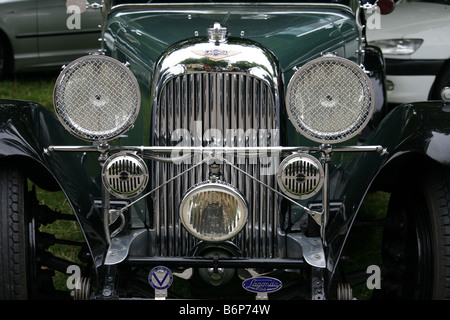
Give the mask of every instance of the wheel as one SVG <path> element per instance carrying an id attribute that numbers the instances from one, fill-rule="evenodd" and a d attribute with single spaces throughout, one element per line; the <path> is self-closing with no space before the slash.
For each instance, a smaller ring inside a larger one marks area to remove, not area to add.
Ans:
<path id="1" fill-rule="evenodd" d="M 54 298 L 56 291 L 53 284 L 54 268 L 50 267 L 52 260 L 48 259 L 49 255 L 46 249 L 53 243 L 46 240 L 45 234 L 39 232 L 39 221 L 43 218 L 38 214 L 39 208 L 34 189 L 29 192 L 26 177 L 18 166 L 8 164 L 0 164 L 0 300 L 6 299 L 10 300 L 17 299 Z"/>
<path id="2" fill-rule="evenodd" d="M 403 188 L 393 191 L 390 200 L 383 237 L 382 252 L 383 262 L 386 272 L 381 283 L 381 294 L 383 298 L 414 299 L 450 299 L 450 172 L 448 168 L 442 167 L 433 167 L 419 176 L 410 171 L 409 178 L 404 178 Z"/>
<path id="3" fill-rule="evenodd" d="M 4 78 L 5 76 L 5 49 L 3 44 L 0 40 L 0 80 Z"/>
<path id="4" fill-rule="evenodd" d="M 66 273 L 70 266 L 78 265 L 83 272 L 92 269 L 89 258 L 88 249 L 85 242 L 74 241 L 70 239 L 57 239 L 54 234 L 45 232 L 41 228 L 55 222 L 59 225 L 62 220 L 76 221 L 75 216 L 55 211 L 44 205 L 40 205 L 37 199 L 35 186 L 28 192 L 28 180 L 20 166 L 8 161 L 0 163 L 0 300 L 25 299 L 71 299 L 70 292 L 64 287 L 55 288 L 54 281 L 55 272 Z M 78 258 L 83 260 L 87 267 L 82 266 L 57 255 L 53 255 L 49 249 L 55 244 L 80 247 Z"/>
<path id="5" fill-rule="evenodd" d="M 444 69 L 438 76 L 435 83 L 429 96 L 430 100 L 441 100 L 441 93 L 442 89 L 446 87 L 450 87 L 450 63 L 445 64 L 447 65 Z"/>
<path id="6" fill-rule="evenodd" d="M 28 224 L 25 214 L 26 192 L 26 183 L 25 179 L 21 173 L 13 167 L 9 166 L 0 167 L 0 249 L 0 299 L 27 299 L 29 295 L 28 283 L 31 270 L 30 265 L 32 254 Z"/>
<path id="7" fill-rule="evenodd" d="M 0 34 L 0 80 L 4 79 L 6 77 L 11 74 L 13 69 L 12 65 L 13 63 L 12 52 L 10 46 L 7 45 L 8 42 L 6 41 L 5 37 Z"/>
<path id="8" fill-rule="evenodd" d="M 0 40 L 0 80 L 4 78 L 5 68 L 5 58 L 6 56 L 4 44 L 1 41 L 1 37 Z"/>

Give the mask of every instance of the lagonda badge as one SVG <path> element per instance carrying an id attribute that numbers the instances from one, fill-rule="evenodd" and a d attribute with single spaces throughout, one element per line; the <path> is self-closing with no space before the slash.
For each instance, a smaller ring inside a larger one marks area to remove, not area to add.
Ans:
<path id="1" fill-rule="evenodd" d="M 244 289 L 250 292 L 257 293 L 269 293 L 277 291 L 281 289 L 282 287 L 282 282 L 279 280 L 274 278 L 268 277 L 254 277 L 256 278 L 251 278 L 244 281 L 243 281 L 242 285 Z"/>
<path id="2" fill-rule="evenodd" d="M 218 48 L 214 48 L 202 50 L 198 50 L 192 51 L 194 53 L 208 58 L 213 61 L 219 61 L 234 55 L 241 53 L 237 51 L 232 51 L 227 49 L 223 49 L 219 47 Z"/>

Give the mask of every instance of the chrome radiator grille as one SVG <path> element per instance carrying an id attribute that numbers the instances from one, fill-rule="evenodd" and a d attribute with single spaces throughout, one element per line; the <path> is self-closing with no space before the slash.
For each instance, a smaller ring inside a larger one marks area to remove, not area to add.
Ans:
<path id="1" fill-rule="evenodd" d="M 279 145 L 278 125 L 279 119 L 273 91 L 267 83 L 244 73 L 202 72 L 193 72 L 170 79 L 157 93 L 157 103 L 153 111 L 153 146 L 209 146 L 213 145 L 228 146 L 272 146 Z M 222 179 L 238 188 L 248 202 L 249 208 L 249 219 L 242 232 L 231 241 L 242 251 L 242 256 L 250 258 L 267 258 L 278 257 L 277 246 L 277 211 L 278 201 L 275 193 L 248 176 L 224 162 L 221 166 Z M 180 201 L 184 193 L 195 184 L 208 180 L 208 165 L 203 164 L 173 181 L 154 193 L 152 199 L 154 214 L 152 223 L 155 233 L 156 250 L 152 255 L 169 256 L 188 256 L 198 241 L 185 230 L 180 221 L 178 211 Z M 278 157 L 255 159 L 228 156 L 224 157 L 236 166 L 276 189 L 276 179 L 275 174 L 278 164 Z M 204 158 L 199 154 L 192 159 L 180 163 L 153 161 L 151 176 L 153 186 L 159 186 L 171 178 L 185 171 Z"/>

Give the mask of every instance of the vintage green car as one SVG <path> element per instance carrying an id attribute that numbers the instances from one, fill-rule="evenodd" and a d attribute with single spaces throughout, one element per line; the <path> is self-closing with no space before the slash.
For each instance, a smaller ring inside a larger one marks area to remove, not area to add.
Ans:
<path id="1" fill-rule="evenodd" d="M 441 101 L 413 102 L 387 110 L 383 54 L 378 48 L 366 45 L 365 23 L 389 7 L 390 1 L 380 0 L 376 5 L 355 1 L 266 3 L 131 1 L 106 1 L 102 2 L 103 26 L 100 52 L 79 58 L 64 67 L 54 86 L 54 113 L 31 101 L 0 100 L 0 298 L 53 298 L 61 293 L 50 286 L 53 269 L 71 275 L 74 299 L 215 299 L 351 299 L 355 276 L 340 271 L 350 257 L 343 254 L 358 223 L 358 214 L 367 195 L 379 190 L 390 195 L 386 217 L 371 224 L 382 229 L 379 264 L 360 262 L 360 282 L 373 289 L 372 298 L 442 299 L 450 297 L 450 215 L 450 88 L 443 89 Z M 84 234 L 79 264 L 56 257 L 46 249 L 57 241 L 39 228 L 50 221 L 74 217 Z M 63 192 L 74 213 L 68 217 L 37 202 L 34 185 L 46 190 Z"/>

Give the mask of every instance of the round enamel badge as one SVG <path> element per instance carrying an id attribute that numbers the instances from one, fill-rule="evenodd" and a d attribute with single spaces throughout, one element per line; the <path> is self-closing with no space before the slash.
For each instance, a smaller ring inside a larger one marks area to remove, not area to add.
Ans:
<path id="1" fill-rule="evenodd" d="M 148 276 L 148 280 L 151 286 L 156 290 L 164 290 L 168 288 L 172 284 L 173 278 L 172 272 L 166 267 L 162 266 L 157 266 L 150 271 Z"/>

